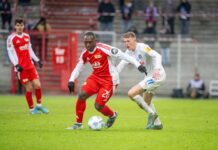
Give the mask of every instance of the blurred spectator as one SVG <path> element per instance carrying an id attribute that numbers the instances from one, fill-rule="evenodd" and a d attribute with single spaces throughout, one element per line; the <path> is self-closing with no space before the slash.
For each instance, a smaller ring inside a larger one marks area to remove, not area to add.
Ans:
<path id="1" fill-rule="evenodd" d="M 92 18 L 89 18 L 89 30 L 96 30 L 96 23 L 94 19 L 95 18 L 90 17 Z"/>
<path id="2" fill-rule="evenodd" d="M 189 24 L 190 18 L 191 4 L 187 1 L 189 0 L 181 0 L 181 1 L 178 7 L 177 6 L 177 10 L 180 16 L 180 31 L 182 35 L 186 35 L 189 34 Z"/>
<path id="3" fill-rule="evenodd" d="M 52 29 L 49 23 L 48 24 L 46 18 L 42 17 L 41 17 L 34 27 L 33 30 L 38 31 L 43 34 L 35 35 L 33 36 L 32 41 L 33 47 L 35 51 L 35 52 L 39 57 L 40 55 L 40 59 L 43 59 L 42 53 L 43 49 L 42 50 L 43 42 L 41 41 L 45 40 L 45 58 L 47 58 L 47 49 L 48 41 L 47 34 L 45 33 L 50 32 L 51 32 Z M 45 37 L 43 40 L 43 36 Z"/>
<path id="4" fill-rule="evenodd" d="M 121 10 L 124 4 L 124 1 L 126 0 L 119 0 L 119 9 Z"/>
<path id="5" fill-rule="evenodd" d="M 125 4 L 121 7 L 122 21 L 122 32 L 124 33 L 128 31 L 132 26 L 133 25 L 132 21 L 133 7 L 132 2 L 128 1 L 130 0 L 125 0 L 124 3 Z"/>
<path id="6" fill-rule="evenodd" d="M 150 2 L 150 3 L 149 7 L 146 7 L 144 11 L 145 18 L 146 28 L 149 28 L 146 30 L 150 29 L 148 30 L 152 30 L 152 32 L 156 33 L 156 26 L 158 14 L 158 9 L 154 4 L 152 0 Z"/>
<path id="7" fill-rule="evenodd" d="M 155 26 L 153 22 L 148 22 L 145 29 L 144 29 L 143 33 L 146 34 L 156 34 L 156 31 Z"/>
<path id="8" fill-rule="evenodd" d="M 194 76 L 194 79 L 190 80 L 188 85 L 187 88 L 187 96 L 194 99 L 197 98 L 208 98 L 208 92 L 207 94 L 206 89 L 204 81 L 200 79 L 200 76 L 197 72 Z"/>
<path id="9" fill-rule="evenodd" d="M 38 30 L 40 32 L 51 32 L 51 27 L 49 23 L 47 23 L 46 18 L 42 17 L 41 17 L 39 21 L 37 23 L 34 28 L 34 30 Z"/>
<path id="10" fill-rule="evenodd" d="M 100 23 L 100 30 L 103 31 L 112 31 L 113 29 L 113 21 L 115 14 L 115 8 L 113 4 L 112 5 L 111 0 L 105 0 L 99 4 L 98 9 L 99 16 L 98 20 Z"/>
<path id="11" fill-rule="evenodd" d="M 23 7 L 24 7 L 29 5 L 31 0 L 19 0 L 19 5 Z"/>
<path id="12" fill-rule="evenodd" d="M 0 3 L 0 11 L 2 22 L 2 29 L 6 29 L 6 22 L 8 25 L 8 29 L 10 30 L 12 29 L 11 24 L 12 19 L 11 4 L 7 1 L 9 0 L 1 0 Z"/>
<path id="13" fill-rule="evenodd" d="M 129 32 L 133 32 L 137 35 L 138 35 L 138 31 L 136 27 L 135 26 L 131 26 L 128 31 Z"/>
<path id="14" fill-rule="evenodd" d="M 162 58 L 162 64 L 165 66 L 170 66 L 170 46 L 171 42 L 170 39 L 170 31 L 168 27 L 169 26 L 163 26 L 161 30 L 160 31 L 160 35 L 159 39 L 161 52 Z"/>
<path id="15" fill-rule="evenodd" d="M 163 6 L 162 9 L 162 26 L 165 26 L 165 23 L 167 23 L 169 27 L 169 34 L 173 34 L 175 33 L 174 30 L 174 24 L 175 16 L 174 18 L 175 11 L 174 0 L 164 0 Z"/>

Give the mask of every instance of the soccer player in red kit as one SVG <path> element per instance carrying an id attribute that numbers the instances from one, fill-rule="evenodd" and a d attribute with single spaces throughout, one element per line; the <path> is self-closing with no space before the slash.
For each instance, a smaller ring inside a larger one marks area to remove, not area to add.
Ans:
<path id="1" fill-rule="evenodd" d="M 68 83 L 68 87 L 70 92 L 74 91 L 74 84 L 75 80 L 79 75 L 82 68 L 86 63 L 90 63 L 92 67 L 93 71 L 91 75 L 87 79 L 83 85 L 79 93 L 78 98 L 76 104 L 76 123 L 72 126 L 66 129 L 76 130 L 82 128 L 83 115 L 86 108 L 86 99 L 95 94 L 97 94 L 95 101 L 95 108 L 105 116 L 109 117 L 105 125 L 106 129 L 112 126 L 117 116 L 117 113 L 110 109 L 106 104 L 109 100 L 112 95 L 113 95 L 115 88 L 119 83 L 119 76 L 118 72 L 112 62 L 110 57 L 116 57 L 122 59 L 135 65 L 141 73 L 146 73 L 146 68 L 142 65 L 134 58 L 124 53 L 120 50 L 114 47 L 101 43 L 96 42 L 96 35 L 92 32 L 87 32 L 84 36 L 84 42 L 85 48 L 82 53 L 76 66 L 72 72 L 71 76 Z"/>
<path id="2" fill-rule="evenodd" d="M 43 113 L 48 114 L 48 110 L 42 106 L 41 101 L 42 94 L 41 87 L 41 83 L 40 83 L 38 74 L 33 63 L 32 59 L 36 62 L 41 69 L 43 65 L 33 51 L 31 46 L 30 37 L 28 34 L 23 32 L 24 28 L 24 21 L 21 19 L 16 19 L 15 22 L 15 32 L 10 35 L 9 36 L 7 40 L 7 49 L 9 57 L 11 61 L 15 68 L 16 73 L 17 71 L 18 78 L 20 82 L 25 88 L 26 92 L 25 94 L 26 98 L 30 111 L 31 114 L 36 114 L 40 113 L 37 111 L 41 111 Z M 35 89 L 35 94 L 37 102 L 37 104 L 35 108 L 34 105 L 32 97 L 32 90 Z"/>

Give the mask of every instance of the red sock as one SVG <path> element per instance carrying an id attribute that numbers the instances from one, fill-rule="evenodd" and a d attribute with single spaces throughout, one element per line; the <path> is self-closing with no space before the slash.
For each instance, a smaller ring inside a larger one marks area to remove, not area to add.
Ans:
<path id="1" fill-rule="evenodd" d="M 105 104 L 101 110 L 99 110 L 102 114 L 106 116 L 111 117 L 114 115 L 114 112 L 106 105 Z"/>
<path id="2" fill-rule="evenodd" d="M 86 108 L 86 101 L 84 100 L 80 100 L 78 99 L 76 103 L 76 122 L 78 123 L 82 123 L 83 119 L 83 115 Z"/>
<path id="3" fill-rule="evenodd" d="M 25 94 L 26 98 L 29 108 L 29 109 L 33 109 L 34 107 L 32 96 L 32 92 L 26 92 Z"/>
<path id="4" fill-rule="evenodd" d="M 37 102 L 37 104 L 41 104 L 41 99 L 42 95 L 41 88 L 39 89 L 35 89 L 35 94 Z"/>

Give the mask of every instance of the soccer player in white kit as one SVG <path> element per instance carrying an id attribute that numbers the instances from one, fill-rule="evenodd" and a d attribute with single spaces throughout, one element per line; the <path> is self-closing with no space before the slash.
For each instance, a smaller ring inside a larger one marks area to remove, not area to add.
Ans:
<path id="1" fill-rule="evenodd" d="M 144 110 L 148 113 L 148 120 L 147 124 L 145 128 L 148 129 L 162 129 L 163 127 L 162 123 L 158 117 L 156 110 L 153 103 L 151 103 L 155 90 L 165 81 L 166 75 L 165 71 L 161 63 L 161 55 L 155 51 L 153 50 L 147 45 L 143 43 L 140 43 L 136 41 L 136 35 L 132 32 L 128 32 L 124 34 L 123 39 L 126 49 L 127 47 L 126 53 L 131 56 L 137 59 L 141 64 L 146 66 L 147 70 L 147 74 L 144 79 L 134 86 L 128 91 L 128 96 L 134 101 Z M 124 60 L 123 60 L 117 65 L 118 72 L 121 72 L 124 67 L 129 63 Z M 143 93 L 143 97 L 141 96 Z"/>

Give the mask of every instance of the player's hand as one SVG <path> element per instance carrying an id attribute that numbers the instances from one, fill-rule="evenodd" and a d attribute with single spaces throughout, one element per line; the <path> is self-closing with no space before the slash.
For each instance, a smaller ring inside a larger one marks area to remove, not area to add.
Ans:
<path id="1" fill-rule="evenodd" d="M 42 62 L 40 61 L 37 62 L 39 67 L 42 68 L 43 66 Z"/>
<path id="2" fill-rule="evenodd" d="M 74 92 L 74 82 L 73 81 L 69 81 L 68 84 L 68 88 L 70 93 L 73 92 Z"/>
<path id="3" fill-rule="evenodd" d="M 18 72 L 22 72 L 23 70 L 23 69 L 18 63 L 15 67 Z"/>
<path id="4" fill-rule="evenodd" d="M 138 69 L 141 73 L 145 73 L 147 76 L 147 70 L 145 66 L 141 65 L 138 67 Z"/>

